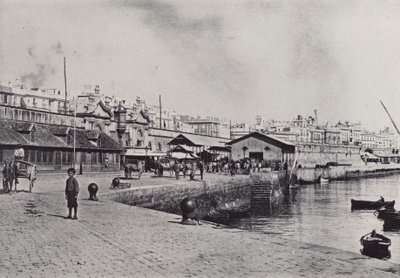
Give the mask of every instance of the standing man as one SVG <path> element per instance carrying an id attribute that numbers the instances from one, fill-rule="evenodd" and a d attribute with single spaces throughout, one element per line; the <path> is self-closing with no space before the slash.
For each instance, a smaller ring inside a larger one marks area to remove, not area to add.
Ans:
<path id="1" fill-rule="evenodd" d="M 200 172 L 201 180 L 203 180 L 204 170 L 204 166 L 203 161 L 200 161 L 199 164 L 199 168 Z"/>
<path id="2" fill-rule="evenodd" d="M 77 200 L 79 191 L 79 185 L 77 180 L 74 176 L 76 172 L 74 168 L 69 168 L 67 171 L 69 177 L 66 181 L 65 196 L 66 201 L 67 199 L 67 206 L 69 210 L 69 215 L 68 213 L 67 219 L 71 219 L 72 217 L 72 209 L 74 209 L 74 215 L 73 219 L 77 220 L 77 210 L 78 204 Z"/>

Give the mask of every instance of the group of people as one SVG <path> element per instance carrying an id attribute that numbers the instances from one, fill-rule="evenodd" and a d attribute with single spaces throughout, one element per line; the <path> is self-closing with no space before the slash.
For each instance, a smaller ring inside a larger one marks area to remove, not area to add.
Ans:
<path id="1" fill-rule="evenodd" d="M 261 160 L 254 160 L 244 159 L 239 161 L 227 160 L 218 160 L 206 163 L 200 160 L 196 161 L 192 160 L 179 162 L 175 160 L 171 166 L 171 170 L 175 175 L 176 179 L 178 179 L 181 172 L 184 178 L 188 175 L 192 181 L 197 173 L 201 174 L 200 175 L 201 179 L 203 179 L 205 173 L 219 173 L 229 175 L 244 174 L 248 174 L 252 173 L 261 172 L 263 168 L 270 168 L 274 171 L 288 170 L 288 166 L 287 162 L 283 162 L 269 163 L 265 161 Z"/>
<path id="2" fill-rule="evenodd" d="M 288 166 L 287 162 L 282 163 L 282 162 L 273 163 L 269 164 L 268 162 L 261 160 L 255 160 L 243 159 L 237 161 L 229 160 L 225 160 L 221 161 L 217 160 L 212 162 L 207 163 L 205 167 L 207 173 L 222 173 L 226 174 L 230 173 L 231 175 L 240 174 L 248 174 L 262 171 L 262 168 L 270 168 L 274 171 L 287 170 Z"/>
<path id="3" fill-rule="evenodd" d="M 180 172 L 182 172 L 184 178 L 186 178 L 186 175 L 189 176 L 190 180 L 194 180 L 197 170 L 199 170 L 200 178 L 203 179 L 204 173 L 204 165 L 203 161 L 199 160 L 200 161 L 184 161 L 180 163 L 176 160 L 175 160 L 171 167 L 171 169 L 175 174 L 176 179 L 178 180 L 179 178 Z"/>

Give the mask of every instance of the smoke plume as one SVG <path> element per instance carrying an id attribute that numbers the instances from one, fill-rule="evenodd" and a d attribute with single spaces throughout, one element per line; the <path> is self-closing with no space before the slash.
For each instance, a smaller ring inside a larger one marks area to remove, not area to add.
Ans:
<path id="1" fill-rule="evenodd" d="M 28 55 L 30 62 L 33 66 L 33 70 L 20 76 L 20 79 L 23 84 L 29 87 L 39 87 L 44 85 L 50 76 L 58 74 L 56 68 L 61 68 L 60 66 L 56 67 L 55 64 L 62 64 L 58 61 L 61 61 L 60 57 L 64 55 L 63 47 L 61 42 L 56 43 L 58 44 L 51 45 L 46 53 L 38 53 L 37 49 L 33 46 L 30 46 L 27 50 Z"/>

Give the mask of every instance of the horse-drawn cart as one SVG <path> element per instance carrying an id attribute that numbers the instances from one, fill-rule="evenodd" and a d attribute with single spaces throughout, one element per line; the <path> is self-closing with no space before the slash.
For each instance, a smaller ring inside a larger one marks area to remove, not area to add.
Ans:
<path id="1" fill-rule="evenodd" d="M 174 174 L 173 168 L 174 160 L 169 157 L 162 157 L 156 162 L 154 162 L 154 172 L 156 175 L 160 177 L 164 175 L 164 171 L 168 171 L 168 172 L 171 178 Z"/>
<path id="2" fill-rule="evenodd" d="M 15 185 L 15 191 L 17 191 L 17 186 L 19 183 L 18 179 L 23 178 L 28 179 L 29 183 L 29 192 L 31 192 L 35 182 L 36 178 L 36 165 L 22 160 L 13 160 L 9 162 L 4 162 L 3 167 L 3 192 L 11 192 L 13 185 Z"/>

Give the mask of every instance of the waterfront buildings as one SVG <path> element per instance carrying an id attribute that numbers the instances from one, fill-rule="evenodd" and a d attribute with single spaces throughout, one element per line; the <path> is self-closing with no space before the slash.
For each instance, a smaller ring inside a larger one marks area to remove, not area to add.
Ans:
<path id="1" fill-rule="evenodd" d="M 174 145 L 169 143 L 181 135 L 192 142 L 186 144 L 196 152 L 208 152 L 220 157 L 227 156 L 229 152 L 225 145 L 229 140 L 235 140 L 256 131 L 272 138 L 293 144 L 297 149 L 297 156 L 306 166 L 330 162 L 345 162 L 353 159 L 354 155 L 368 148 L 384 153 L 395 153 L 399 149 L 398 135 L 388 128 L 376 133 L 363 129 L 360 123 L 339 122 L 333 125 L 318 125 L 317 114 L 308 117 L 299 115 L 290 121 L 266 120 L 257 115 L 255 125 L 245 124 L 229 124 L 219 119 L 211 117 L 202 118 L 179 114 L 173 110 L 164 108 L 160 110 L 160 105 L 149 105 L 139 97 L 132 101 L 117 98 L 101 91 L 99 86 L 85 86 L 83 92 L 71 100 L 65 101 L 65 95 L 63 90 L 37 88 L 29 89 L 21 85 L 11 85 L 9 86 L 0 86 L 0 119 L 13 121 L 9 126 L 14 126 L 21 122 L 34 124 L 35 129 L 43 130 L 51 126 L 58 126 L 67 130 L 64 135 L 68 139 L 74 129 L 80 134 L 87 134 L 82 131 L 94 131 L 101 140 L 105 135 L 120 146 L 119 159 L 114 157 L 119 152 L 113 147 L 110 155 L 114 163 L 118 160 L 120 164 L 136 159 L 155 159 L 166 154 Z M 84 154 L 80 160 L 80 149 L 75 157 L 76 167 L 82 162 L 88 168 L 105 160 L 98 154 L 92 154 L 98 158 L 90 158 L 91 164 L 87 164 L 88 158 Z M 48 164 L 48 155 L 34 155 L 32 159 L 44 166 L 44 159 Z M 69 151 L 72 142 L 65 140 L 66 164 L 71 163 Z M 4 157 L 9 157 L 11 147 L 1 140 L 0 147 L 8 150 Z M 107 145 L 100 145 L 100 149 L 89 151 L 93 153 L 106 153 Z M 30 156 L 32 144 L 24 143 Z M 81 135 L 92 143 L 89 135 Z M 59 154 L 62 161 L 63 154 Z"/>
<path id="2" fill-rule="evenodd" d="M 295 157 L 295 152 L 296 146 L 293 144 L 282 140 L 272 136 L 257 132 L 253 132 L 244 136 L 233 140 L 227 144 L 231 146 L 231 157 L 234 161 L 247 158 L 265 162 L 270 166 L 274 164 L 276 165 L 286 162 L 288 166 L 292 165 L 294 161 Z"/>
<path id="3" fill-rule="evenodd" d="M 35 163 L 41 171 L 64 171 L 75 164 L 75 168 L 85 171 L 95 171 L 118 170 L 120 166 L 120 156 L 122 149 L 120 145 L 110 137 L 102 132 L 89 130 L 79 129 L 74 130 L 66 126 L 32 123 L 31 122 L 2 119 L 0 121 L 0 161 L 9 160 L 14 159 L 14 149 L 19 148 L 24 148 L 24 160 Z"/>

